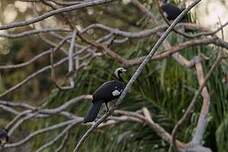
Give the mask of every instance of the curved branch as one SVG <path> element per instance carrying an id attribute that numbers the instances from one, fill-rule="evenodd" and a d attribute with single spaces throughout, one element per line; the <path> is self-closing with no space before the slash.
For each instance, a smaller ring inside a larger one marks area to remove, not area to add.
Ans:
<path id="1" fill-rule="evenodd" d="M 95 0 L 91 1 L 88 1 L 84 3 L 74 5 L 62 8 L 60 8 L 56 10 L 50 11 L 44 14 L 37 17 L 35 17 L 26 21 L 20 21 L 5 25 L 0 26 L 0 30 L 2 30 L 18 27 L 24 26 L 38 22 L 52 16 L 60 13 L 67 12 L 82 8 L 98 5 L 108 3 L 113 1 L 115 0 Z"/>

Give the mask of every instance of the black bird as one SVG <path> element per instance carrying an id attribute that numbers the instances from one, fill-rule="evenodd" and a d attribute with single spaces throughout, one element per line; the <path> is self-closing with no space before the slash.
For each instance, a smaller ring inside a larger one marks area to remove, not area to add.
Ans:
<path id="1" fill-rule="evenodd" d="M 175 5 L 170 3 L 169 1 L 165 0 L 161 0 L 161 8 L 165 17 L 170 21 L 175 20 L 181 13 L 184 9 L 181 9 L 176 6 Z M 187 22 L 187 16 L 184 16 L 181 21 L 182 22 Z"/>
<path id="2" fill-rule="evenodd" d="M 91 122 L 95 120 L 99 111 L 101 107 L 102 103 L 105 103 L 107 110 L 109 110 L 107 103 L 110 101 L 111 101 L 118 98 L 121 94 L 125 87 L 124 81 L 123 80 L 121 76 L 122 73 L 127 71 L 123 68 L 117 68 L 114 73 L 114 74 L 117 79 L 118 80 L 114 80 L 108 81 L 102 84 L 93 94 L 92 106 L 91 107 L 84 119 L 84 122 Z"/>
<path id="3" fill-rule="evenodd" d="M 0 129 L 0 146 L 4 146 L 4 144 L 6 144 L 9 140 L 8 131 L 5 129 Z"/>

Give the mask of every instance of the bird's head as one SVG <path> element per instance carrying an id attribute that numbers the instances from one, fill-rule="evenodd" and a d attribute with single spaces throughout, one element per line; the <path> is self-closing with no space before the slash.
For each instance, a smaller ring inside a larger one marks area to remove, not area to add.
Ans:
<path id="1" fill-rule="evenodd" d="M 122 80 L 121 74 L 127 71 L 126 70 L 126 69 L 122 67 L 120 67 L 116 69 L 114 73 L 116 77 L 120 80 Z"/>
<path id="2" fill-rule="evenodd" d="M 0 129 L 0 145 L 2 146 L 7 143 L 9 139 L 7 130 L 3 129 Z"/>

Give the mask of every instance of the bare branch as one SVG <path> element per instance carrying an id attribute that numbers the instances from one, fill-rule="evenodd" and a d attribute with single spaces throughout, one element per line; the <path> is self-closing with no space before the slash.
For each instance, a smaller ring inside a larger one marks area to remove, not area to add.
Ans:
<path id="1" fill-rule="evenodd" d="M 50 28 L 46 28 L 48 29 L 42 29 L 27 31 L 15 34 L 14 33 L 10 34 L 6 33 L 0 33 L 0 37 L 11 38 L 15 39 L 16 38 L 20 38 L 29 36 L 43 33 L 54 32 L 70 32 L 70 30 L 66 29 Z"/>
<path id="2" fill-rule="evenodd" d="M 87 7 L 92 6 L 108 3 L 113 1 L 115 0 L 96 0 L 92 1 L 89 1 L 85 3 L 79 4 L 74 5 L 62 8 L 56 10 L 50 11 L 44 14 L 26 21 L 20 21 L 13 23 L 5 25 L 0 26 L 0 30 L 2 30 L 18 27 L 24 26 L 38 22 L 52 16 L 60 13 L 72 11 L 78 9 Z"/>
<path id="3" fill-rule="evenodd" d="M 218 61 L 221 61 L 219 60 L 214 63 L 217 63 L 213 65 L 205 77 L 203 82 L 200 82 L 200 86 L 198 90 L 195 93 L 193 98 L 186 111 L 182 117 L 176 124 L 172 132 L 172 139 L 174 147 L 175 148 L 177 147 L 175 143 L 176 138 L 176 134 L 179 129 L 184 122 L 189 116 L 192 113 L 193 109 L 198 97 L 205 86 L 207 81 L 216 67 Z M 205 103 L 204 108 L 206 108 L 202 111 L 207 110 L 208 106 L 210 105 Z M 204 112 L 201 114 L 203 114 L 200 119 L 206 120 L 202 118 L 202 117 L 206 116 Z M 202 134 L 200 136 L 201 138 L 195 137 L 194 142 L 197 138 L 197 141 L 202 138 L 201 136 Z M 201 62 L 200 61 L 200 60 L 198 57 L 198 62 L 195 63 Z M 207 99 L 209 102 L 208 98 Z M 203 130 L 204 131 L 205 127 Z"/>

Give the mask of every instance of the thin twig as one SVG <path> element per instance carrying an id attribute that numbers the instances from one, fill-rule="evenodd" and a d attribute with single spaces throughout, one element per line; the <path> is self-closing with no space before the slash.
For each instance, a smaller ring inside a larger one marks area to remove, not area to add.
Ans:
<path id="1" fill-rule="evenodd" d="M 0 30 L 3 30 L 13 28 L 29 25 L 40 21 L 52 16 L 60 13 L 72 11 L 78 9 L 87 7 L 92 6 L 108 3 L 112 2 L 113 1 L 115 0 L 92 0 L 94 1 L 89 1 L 85 3 L 78 4 L 66 7 L 57 9 L 57 10 L 50 11 L 44 14 L 26 21 L 20 21 L 5 25 L 0 26 Z"/>

